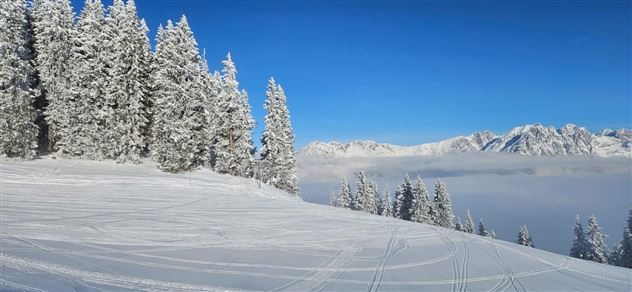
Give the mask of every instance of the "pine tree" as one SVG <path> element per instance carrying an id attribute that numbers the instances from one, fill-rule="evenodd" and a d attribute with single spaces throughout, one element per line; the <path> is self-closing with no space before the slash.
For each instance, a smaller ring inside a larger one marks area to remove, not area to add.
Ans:
<path id="1" fill-rule="evenodd" d="M 71 155 L 92 159 L 98 158 L 98 145 L 100 145 L 103 132 L 104 119 L 100 114 L 104 104 L 104 98 L 107 82 L 104 63 L 104 51 L 102 46 L 105 21 L 104 8 L 100 0 L 87 0 L 76 25 L 76 36 L 71 50 L 70 63 L 70 69 L 73 73 L 69 77 L 73 106 L 69 108 L 70 113 L 68 118 L 69 122 L 67 131 L 69 135 L 61 138 L 66 152 Z"/>
<path id="2" fill-rule="evenodd" d="M 199 99 L 195 101 L 191 104 L 193 114 L 192 127 L 192 140 L 195 141 L 196 153 L 193 165 L 212 168 L 212 154 L 215 141 L 215 134 L 217 119 L 217 115 L 215 106 L 219 97 L 221 89 L 221 79 L 216 78 L 215 73 L 211 75 L 205 55 L 200 59 L 199 70 L 199 91 L 200 89 Z"/>
<path id="3" fill-rule="evenodd" d="M 340 201 L 339 206 L 343 208 L 352 209 L 353 207 L 352 202 L 353 204 L 353 197 L 351 192 L 350 187 L 346 179 L 343 179 L 341 186 L 341 189 L 339 195 Z"/>
<path id="4" fill-rule="evenodd" d="M 495 231 L 492 229 L 489 235 L 489 237 L 493 238 L 494 239 L 498 238 L 497 237 Z"/>
<path id="5" fill-rule="evenodd" d="M 386 185 L 382 201 L 382 206 L 381 215 L 387 217 L 391 217 L 393 216 L 392 211 L 392 199 L 389 190 L 388 185 Z"/>
<path id="6" fill-rule="evenodd" d="M 404 206 L 403 208 L 404 203 L 403 190 L 400 184 L 395 192 L 394 197 L 395 195 L 395 200 L 393 203 L 393 209 L 392 207 L 393 213 L 393 217 L 398 219 L 402 219 L 402 210 L 404 210 Z"/>
<path id="7" fill-rule="evenodd" d="M 532 239 L 529 233 L 526 225 L 524 225 L 520 227 L 520 230 L 518 236 L 517 243 L 528 247 L 534 247 Z"/>
<path id="8" fill-rule="evenodd" d="M 253 177 L 254 173 L 254 166 L 255 160 L 254 156 L 256 151 L 252 137 L 252 132 L 255 126 L 255 122 L 249 102 L 249 98 L 247 92 L 243 88 L 240 92 L 240 117 L 239 121 L 244 121 L 240 124 L 244 125 L 240 135 L 238 135 L 237 146 L 238 151 L 236 152 L 239 163 L 239 172 L 241 177 Z M 291 178 L 296 179 L 295 175 Z"/>
<path id="9" fill-rule="evenodd" d="M 433 224 L 429 213 L 429 204 L 428 193 L 426 189 L 425 185 L 422 179 L 418 176 L 416 180 L 415 184 L 412 190 L 412 201 L 410 213 L 411 215 L 411 221 L 429 224 Z"/>
<path id="10" fill-rule="evenodd" d="M 159 168 L 164 171 L 173 172 L 188 170 L 190 166 L 188 159 L 193 153 L 194 149 L 188 148 L 189 144 L 183 142 L 191 137 L 190 131 L 182 120 L 185 114 L 182 109 L 184 105 L 178 96 L 177 74 L 175 25 L 169 20 L 165 28 L 161 26 L 158 30 L 156 38 L 156 48 L 154 56 L 152 85 L 154 98 L 154 120 L 152 132 L 153 137 L 151 146 L 153 159 L 157 162 Z"/>
<path id="11" fill-rule="evenodd" d="M 376 182 L 374 180 L 369 183 L 369 199 L 370 205 L 369 203 L 370 208 L 369 208 L 368 212 L 372 214 L 379 215 L 380 201 L 379 189 Z"/>
<path id="12" fill-rule="evenodd" d="M 237 71 L 234 63 L 229 52 L 223 63 L 224 67 L 222 71 L 222 88 L 217 106 L 218 121 L 216 135 L 216 140 L 214 158 L 214 168 L 217 172 L 246 177 L 252 177 L 254 172 L 253 168 L 254 164 L 254 148 L 251 137 L 254 121 L 252 117 L 247 95 L 244 91 L 240 91 L 238 87 L 239 84 L 236 77 Z"/>
<path id="13" fill-rule="evenodd" d="M 262 137 L 261 159 L 262 159 L 264 183 L 265 182 L 294 194 L 298 194 L 298 187 L 296 171 L 296 165 L 293 146 L 294 140 L 294 136 L 286 103 L 286 98 L 283 90 L 281 86 L 275 84 L 275 80 L 271 78 L 268 83 L 268 88 L 266 93 L 267 99 L 265 105 L 268 114 L 265 118 L 265 128 Z"/>
<path id="14" fill-rule="evenodd" d="M 335 191 L 332 191 L 330 195 L 329 201 L 330 205 L 330 206 L 334 207 L 338 207 L 338 200 L 337 195 Z"/>
<path id="15" fill-rule="evenodd" d="M 269 78 L 266 93 L 266 100 L 264 104 L 264 109 L 268 112 L 264 119 L 264 130 L 262 134 L 261 143 L 262 145 L 260 153 L 262 164 L 262 179 L 264 183 L 274 184 L 279 178 L 278 168 L 282 144 L 280 134 L 279 109 L 279 102 L 276 82 L 273 78 Z"/>
<path id="16" fill-rule="evenodd" d="M 157 109 L 157 101 L 162 97 L 163 99 L 168 84 L 170 83 L 166 73 L 165 66 L 169 61 L 166 52 L 168 32 L 166 28 L 161 23 L 158 28 L 154 39 L 155 45 L 155 50 L 150 56 L 151 60 L 149 70 L 150 74 L 149 85 L 150 91 L 145 107 L 148 111 L 149 115 L 148 116 L 147 128 L 145 129 L 146 147 L 150 155 L 153 155 L 152 148 L 155 144 L 156 133 L 153 132 L 156 127 L 156 115 L 161 112 L 159 107 Z M 172 22 L 169 19 L 167 25 Z"/>
<path id="17" fill-rule="evenodd" d="M 445 184 L 442 180 L 438 180 L 435 185 L 435 191 L 434 202 L 433 206 L 435 211 L 434 214 L 433 221 L 435 225 L 446 228 L 453 228 L 453 221 L 452 207 L 451 200 L 446 188 Z"/>
<path id="18" fill-rule="evenodd" d="M 147 64 L 143 66 L 146 75 L 144 78 L 147 83 L 145 84 L 144 89 L 146 90 L 143 101 L 143 113 L 145 117 L 145 125 L 139 129 L 141 129 L 141 135 L 143 139 L 143 155 L 146 156 L 149 151 L 149 147 L 152 141 L 153 136 L 152 132 L 153 126 L 154 105 L 155 101 L 154 92 L 155 88 L 153 83 L 154 79 L 152 77 L 155 69 L 154 65 L 155 61 L 153 53 L 152 54 L 148 35 L 149 29 L 144 19 L 140 19 L 140 29 L 142 37 L 142 41 L 141 50 L 144 55 L 143 59 Z M 209 67 L 205 67 L 207 73 Z M 210 100 L 210 97 L 206 98 Z"/>
<path id="19" fill-rule="evenodd" d="M 356 195 L 356 200 L 354 204 L 355 210 L 359 211 L 370 212 L 371 206 L 371 192 L 369 183 L 367 180 L 366 176 L 363 171 L 362 171 L 357 174 Z"/>
<path id="20" fill-rule="evenodd" d="M 201 88 L 200 67 L 200 60 L 195 40 L 184 15 L 176 27 L 169 21 L 166 27 L 159 33 L 155 60 L 157 70 L 153 73 L 154 99 L 155 97 L 154 113 L 152 155 L 161 170 L 171 172 L 179 172 L 189 170 L 196 166 L 200 159 L 200 144 L 205 142 L 199 140 L 200 136 L 204 134 L 205 129 L 200 124 L 204 119 L 204 113 L 202 109 L 204 99 Z"/>
<path id="21" fill-rule="evenodd" d="M 607 263 L 607 251 L 605 243 L 605 236 L 601 232 L 600 228 L 598 225 L 597 220 L 595 216 L 590 216 L 588 220 L 587 240 L 586 253 L 585 259 L 601 263 Z"/>
<path id="22" fill-rule="evenodd" d="M 434 198 L 431 201 L 429 198 L 428 208 L 428 212 L 430 220 L 430 224 L 437 225 L 435 221 L 435 220 L 438 216 L 437 209 L 435 205 Z"/>
<path id="23" fill-rule="evenodd" d="M 618 243 L 613 246 L 613 248 L 608 251 L 607 258 L 607 263 L 611 265 L 618 265 L 622 258 L 622 247 L 621 243 Z"/>
<path id="24" fill-rule="evenodd" d="M 382 195 L 378 193 L 377 196 L 377 215 L 378 215 L 382 216 L 384 211 L 384 199 Z"/>
<path id="25" fill-rule="evenodd" d="M 473 234 L 475 230 L 475 226 L 469 209 L 467 211 L 467 217 L 464 229 L 464 231 L 468 233 Z"/>
<path id="26" fill-rule="evenodd" d="M 73 21 L 74 15 L 71 5 L 70 0 L 38 0 L 33 3 L 32 10 L 33 26 L 35 38 L 36 63 L 42 92 L 46 99 L 45 118 L 48 125 L 48 152 L 51 153 L 55 150 L 54 145 L 56 140 L 67 139 L 71 134 L 67 132 L 71 128 L 70 119 L 73 99 L 69 78 L 69 70 L 72 44 L 75 36 Z M 63 153 L 69 153 L 63 142 L 56 146 Z"/>
<path id="27" fill-rule="evenodd" d="M 379 215 L 381 215 L 382 202 L 382 198 L 380 192 L 380 190 L 376 181 L 374 180 L 372 181 L 373 201 L 373 207 L 375 211 L 374 214 Z"/>
<path id="28" fill-rule="evenodd" d="M 488 231 L 487 231 L 482 219 L 479 221 L 478 228 L 478 235 L 483 236 L 488 236 Z"/>
<path id="29" fill-rule="evenodd" d="M 582 259 L 585 257 L 587 244 L 584 231 L 579 214 L 576 216 L 576 220 L 573 231 L 574 233 L 573 245 L 570 251 L 570 256 L 576 258 Z"/>
<path id="30" fill-rule="evenodd" d="M 148 122 L 144 106 L 149 90 L 149 47 L 146 32 L 138 19 L 134 0 L 128 0 L 127 6 L 123 5 L 122 0 L 115 0 L 106 21 L 105 29 L 110 36 L 108 48 L 109 54 L 105 57 L 107 65 L 106 71 L 110 80 L 105 93 L 105 100 L 110 114 L 105 118 L 105 131 L 102 136 L 101 147 L 101 155 L 106 158 L 114 159 L 120 162 L 132 161 L 140 164 L 141 154 L 144 147 L 145 139 L 142 135 Z M 183 78 L 190 78 L 197 83 L 197 74 L 190 71 L 197 71 L 198 61 L 198 54 L 196 45 L 184 16 L 177 28 L 177 34 L 180 46 L 181 59 L 187 59 L 194 64 L 181 63 L 187 72 Z M 199 92 L 186 92 L 188 98 L 199 101 Z"/>
<path id="31" fill-rule="evenodd" d="M 455 224 L 455 228 L 454 229 L 458 231 L 465 231 L 461 219 L 459 215 L 458 214 L 456 220 Z"/>
<path id="32" fill-rule="evenodd" d="M 623 237 L 619 244 L 620 248 L 616 249 L 618 256 L 614 263 L 618 266 L 629 268 L 632 268 L 632 205 L 631 207 L 628 216 L 627 222 L 627 226 L 624 228 Z"/>
<path id="33" fill-rule="evenodd" d="M 398 216 L 397 218 L 405 220 L 411 221 L 412 217 L 411 210 L 412 210 L 414 197 L 413 196 L 413 190 L 409 176 L 405 174 L 404 180 L 402 184 L 398 190 L 396 208 L 396 213 Z"/>
<path id="34" fill-rule="evenodd" d="M 34 155 L 37 144 L 38 129 L 35 124 L 36 112 L 33 104 L 36 93 L 34 89 L 34 69 L 32 65 L 33 53 L 30 47 L 31 37 L 30 26 L 27 15 L 25 0 L 9 1 L 0 1 L 0 137 L 0 152 L 10 157 L 30 158 Z"/>

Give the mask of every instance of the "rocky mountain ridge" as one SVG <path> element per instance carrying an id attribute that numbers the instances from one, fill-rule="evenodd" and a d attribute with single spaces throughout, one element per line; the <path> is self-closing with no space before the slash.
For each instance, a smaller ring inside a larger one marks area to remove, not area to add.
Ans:
<path id="1" fill-rule="evenodd" d="M 606 129 L 596 133 L 592 133 L 585 128 L 572 124 L 568 124 L 558 129 L 554 127 L 546 127 L 540 124 L 518 126 L 503 135 L 496 135 L 489 131 L 477 132 L 467 136 L 459 136 L 441 141 L 411 146 L 402 146 L 366 140 L 354 141 L 348 143 L 330 142 L 312 142 L 298 151 L 298 156 L 331 158 L 344 157 L 414 156 L 436 155 L 457 152 L 498 152 L 515 153 L 523 155 L 550 155 L 611 157 L 615 156 L 632 157 L 632 131 L 628 129 L 622 129 L 616 130 Z"/>

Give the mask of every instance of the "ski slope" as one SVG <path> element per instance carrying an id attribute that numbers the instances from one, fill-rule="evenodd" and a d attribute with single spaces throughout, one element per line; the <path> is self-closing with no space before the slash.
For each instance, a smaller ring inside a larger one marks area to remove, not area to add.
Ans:
<path id="1" fill-rule="evenodd" d="M 631 291 L 632 270 L 574 259 L 505 242 L 435 227 L 302 202 L 267 186 L 259 186 L 256 181 L 214 174 L 208 170 L 176 175 L 159 172 L 153 165 L 118 165 L 108 162 L 46 160 L 15 162 L 4 159 L 1 163 L 0 216 L 1 221 L 0 248 L 1 273 L 0 291 L 81 291 L 104 290 L 201 291 L 205 290 L 336 291 L 419 290 L 463 291 L 602 290 Z"/>

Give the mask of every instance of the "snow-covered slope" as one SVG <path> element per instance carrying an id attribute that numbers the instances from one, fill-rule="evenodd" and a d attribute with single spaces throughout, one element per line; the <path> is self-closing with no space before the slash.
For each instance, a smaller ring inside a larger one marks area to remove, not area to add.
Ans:
<path id="1" fill-rule="evenodd" d="M 414 156 L 433 155 L 454 152 L 475 152 L 480 151 L 517 153 L 525 155 L 581 155 L 605 157 L 618 156 L 632 157 L 632 132 L 624 128 L 616 131 L 606 130 L 596 134 L 591 133 L 585 128 L 570 124 L 558 129 L 535 124 L 516 127 L 503 135 L 497 136 L 488 131 L 478 132 L 468 136 L 461 136 L 438 142 L 411 146 L 401 146 L 370 141 L 354 141 L 346 144 L 335 142 L 313 142 L 298 151 L 299 156 L 332 158 L 341 157 L 369 157 L 392 156 Z"/>
<path id="2" fill-rule="evenodd" d="M 207 171 L 178 175 L 162 173 L 150 165 L 123 166 L 102 162 L 40 160 L 27 162 L 2 162 L 1 177 L 0 290 L 60 291 L 109 290 L 195 291 L 231 289 L 288 291 L 327 290 L 341 291 L 408 290 L 458 291 L 473 290 L 610 290 L 629 291 L 631 270 L 574 259 L 505 242 L 435 227 L 302 202 L 267 186 L 259 186 L 255 181 L 214 174 Z"/>

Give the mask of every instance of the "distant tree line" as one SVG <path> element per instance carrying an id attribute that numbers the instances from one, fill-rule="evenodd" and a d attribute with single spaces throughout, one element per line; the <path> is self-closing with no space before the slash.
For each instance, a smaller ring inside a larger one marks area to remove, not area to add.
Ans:
<path id="1" fill-rule="evenodd" d="M 376 181 L 369 179 L 364 172 L 358 172 L 355 193 L 346 179 L 343 179 L 339 192 L 333 191 L 330 196 L 330 205 L 362 212 L 448 228 L 485 237 L 497 238 L 494 230 L 488 230 L 482 219 L 476 226 L 469 210 L 464 225 L 459 215 L 453 222 L 452 203 L 444 180 L 438 180 L 434 186 L 434 196 L 431 200 L 422 178 L 417 176 L 414 185 L 407 174 L 404 178 L 402 183 L 397 189 L 393 198 L 390 193 L 388 185 L 384 186 L 384 190 L 381 196 Z M 570 256 L 577 258 L 603 263 L 607 263 L 632 269 L 632 207 L 629 214 L 627 225 L 624 229 L 623 238 L 613 249 L 608 250 L 605 243 L 605 237 L 602 233 L 595 216 L 591 216 L 588 221 L 588 230 L 584 231 L 578 214 L 575 222 L 573 245 L 570 252 Z M 522 225 L 519 229 L 516 243 L 528 247 L 536 247 L 526 225 Z"/>
<path id="2" fill-rule="evenodd" d="M 402 183 L 396 190 L 393 198 L 390 193 L 388 185 L 385 186 L 384 191 L 381 196 L 375 180 L 370 180 L 364 172 L 358 172 L 355 193 L 351 191 L 351 186 L 346 179 L 343 179 L 339 192 L 332 192 L 330 196 L 330 205 L 343 208 L 409 221 L 434 225 L 440 227 L 454 229 L 472 234 L 476 232 L 478 235 L 496 238 L 495 230 L 488 231 L 481 219 L 476 227 L 468 209 L 465 225 L 461 221 L 458 215 L 455 222 L 452 210 L 452 202 L 445 183 L 442 179 L 435 182 L 432 200 L 421 176 L 417 177 L 414 184 L 406 174 Z"/>
<path id="3" fill-rule="evenodd" d="M 138 17 L 134 0 L 116 0 L 106 9 L 100 0 L 87 0 L 79 16 L 75 17 L 70 0 L 35 0 L 31 3 L 22 0 L 0 1 L 0 111 L 0 153 L 10 157 L 32 158 L 37 155 L 54 154 L 64 157 L 139 163 L 144 156 L 152 158 L 161 170 L 176 173 L 204 167 L 221 173 L 245 177 L 257 177 L 265 182 L 294 194 L 299 194 L 293 146 L 294 137 L 284 91 L 272 78 L 268 81 L 265 122 L 260 161 L 256 161 L 252 133 L 255 123 L 246 91 L 239 87 L 236 67 L 229 52 L 224 62 L 222 72 L 210 71 L 204 54 L 200 54 L 192 31 L 184 15 L 176 25 L 171 21 L 158 28 L 155 51 L 151 51 L 146 23 Z"/>

